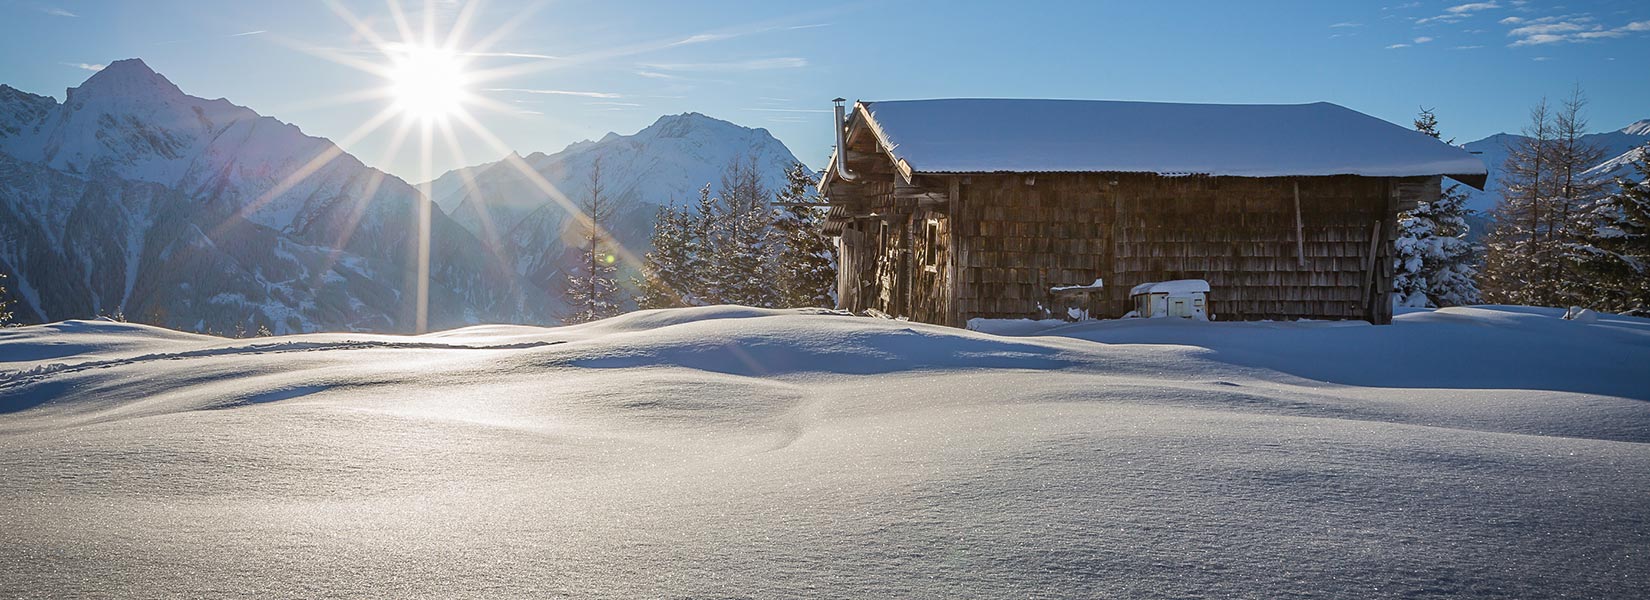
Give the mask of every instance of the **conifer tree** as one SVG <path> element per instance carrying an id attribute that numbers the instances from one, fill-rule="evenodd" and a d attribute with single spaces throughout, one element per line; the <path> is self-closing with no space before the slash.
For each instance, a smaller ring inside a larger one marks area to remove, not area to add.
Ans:
<path id="1" fill-rule="evenodd" d="M 563 321 L 570 323 L 580 323 L 602 319 L 619 314 L 622 310 L 621 290 L 617 278 L 617 258 L 612 249 L 611 235 L 608 226 L 615 209 L 614 201 L 606 192 L 602 174 L 601 159 L 597 158 L 592 165 L 587 192 L 580 202 L 579 228 L 579 260 L 569 274 L 567 297 L 572 311 Z"/>
<path id="2" fill-rule="evenodd" d="M 788 170 L 786 188 L 775 193 L 767 189 L 754 155 L 731 162 L 723 173 L 716 196 L 708 185 L 700 190 L 698 202 L 691 207 L 661 209 L 652 236 L 653 249 L 643 260 L 638 304 L 644 308 L 736 304 L 759 307 L 834 306 L 835 266 L 834 248 L 825 234 L 811 173 L 800 163 Z M 783 208 L 775 210 L 774 200 Z"/>
<path id="3" fill-rule="evenodd" d="M 834 246 L 824 231 L 819 199 L 814 191 L 815 175 L 800 163 L 787 170 L 787 187 L 776 196 L 781 207 L 775 227 L 781 244 L 776 261 L 779 307 L 835 307 L 836 262 Z"/>
<path id="4" fill-rule="evenodd" d="M 685 213 L 687 220 L 686 233 L 688 252 L 684 270 L 685 285 L 691 296 L 689 303 L 693 305 L 707 305 L 724 303 L 724 295 L 714 272 L 718 267 L 714 259 L 722 232 L 718 219 L 717 198 L 712 195 L 711 187 L 708 183 L 700 189 L 698 201 L 691 213 Z"/>
<path id="5" fill-rule="evenodd" d="M 1586 100 L 1578 87 L 1555 114 L 1544 100 L 1531 111 L 1531 123 L 1525 130 L 1526 139 L 1511 146 L 1503 174 L 1504 194 L 1494 216 L 1494 224 L 1486 239 L 1486 262 L 1481 283 L 1487 299 L 1495 302 L 1547 306 L 1587 305 L 1595 290 L 1578 266 L 1589 259 L 1585 241 L 1590 211 L 1601 199 L 1605 183 L 1587 171 L 1604 157 L 1602 149 L 1584 139 L 1587 123 L 1583 115 Z"/>
<path id="6" fill-rule="evenodd" d="M 769 204 L 769 192 L 762 183 L 754 156 L 733 161 L 723 173 L 714 212 L 718 231 L 711 244 L 710 278 L 719 290 L 720 302 L 760 307 L 774 307 L 776 298 L 773 271 L 773 212 Z"/>
<path id="7" fill-rule="evenodd" d="M 6 274 L 0 274 L 0 325 L 5 325 L 10 323 L 12 319 L 12 314 L 10 311 L 10 301 L 8 298 L 8 293 L 5 286 Z"/>
<path id="8" fill-rule="evenodd" d="M 1394 303 L 1399 306 L 1434 307 L 1476 303 L 1480 298 L 1474 279 L 1476 275 L 1474 247 L 1465 239 L 1468 233 L 1466 197 L 1455 183 L 1444 189 L 1437 200 L 1420 203 L 1415 209 L 1400 216 L 1400 232 L 1395 244 L 1397 250 Z M 1429 109 L 1423 109 L 1414 122 L 1417 131 L 1441 140 L 1436 115 Z"/>
<path id="9" fill-rule="evenodd" d="M 1530 124 L 1523 129 L 1524 137 L 1510 145 L 1502 176 L 1502 199 L 1492 214 L 1493 223 L 1485 238 L 1486 251 L 1485 264 L 1479 283 L 1486 300 L 1495 303 L 1537 305 L 1554 303 L 1557 296 L 1555 285 L 1544 277 L 1546 262 L 1555 258 L 1545 242 L 1553 186 L 1549 158 L 1553 141 L 1553 119 L 1547 100 L 1542 98 L 1530 111 Z"/>
<path id="10" fill-rule="evenodd" d="M 652 250 L 645 255 L 639 279 L 636 283 L 639 293 L 636 301 L 639 308 L 648 309 L 689 306 L 692 257 L 691 223 L 688 213 L 672 203 L 658 210 L 651 239 Z"/>
<path id="11" fill-rule="evenodd" d="M 1557 187 L 1549 232 L 1550 242 L 1559 258 L 1550 264 L 1548 277 L 1555 281 L 1558 289 L 1558 305 L 1590 304 L 1597 291 L 1577 267 L 1588 259 L 1585 239 L 1589 212 L 1603 199 L 1608 182 L 1589 170 L 1605 158 L 1605 149 L 1584 139 L 1588 125 L 1583 113 L 1587 102 L 1578 84 L 1563 104 L 1555 119 L 1555 135 L 1552 157 L 1549 162 L 1554 167 L 1554 180 Z"/>
<path id="12" fill-rule="evenodd" d="M 1479 250 L 1467 238 L 1470 231 L 1468 220 L 1469 211 L 1465 204 L 1468 197 L 1456 183 L 1443 190 L 1438 199 L 1425 204 L 1424 210 L 1418 208 L 1416 215 L 1430 222 L 1433 226 L 1431 258 L 1423 262 L 1422 276 L 1427 280 L 1427 293 L 1433 307 L 1443 307 L 1481 303 L 1481 293 L 1477 285 Z"/>
<path id="13" fill-rule="evenodd" d="M 1650 316 L 1650 143 L 1639 150 L 1638 158 L 1633 164 L 1635 175 L 1618 179 L 1616 192 L 1605 197 L 1589 211 L 1587 236 L 1577 248 L 1578 265 L 1593 290 L 1592 305 L 1604 311 Z"/>

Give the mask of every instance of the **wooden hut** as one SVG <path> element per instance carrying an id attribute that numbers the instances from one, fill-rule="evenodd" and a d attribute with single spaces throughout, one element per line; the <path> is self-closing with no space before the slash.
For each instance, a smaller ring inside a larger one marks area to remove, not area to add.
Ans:
<path id="1" fill-rule="evenodd" d="M 1394 247 L 1398 213 L 1438 197 L 1444 176 L 1482 189 L 1487 174 L 1481 161 L 1465 151 L 1403 127 L 1329 103 L 1297 105 L 1209 105 L 1102 101 L 953 99 L 856 103 L 846 119 L 838 101 L 838 151 L 819 188 L 830 207 L 827 226 L 840 245 L 839 308 L 872 312 L 961 327 L 973 318 L 1046 318 L 1069 313 L 1118 318 L 1131 310 L 1130 289 L 1143 282 L 1203 279 L 1211 286 L 1209 312 L 1221 320 L 1358 319 L 1390 324 Z M 1101 290 L 1079 296 L 1088 306 L 1061 306 L 1055 287 L 1089 285 L 1103 280 Z"/>

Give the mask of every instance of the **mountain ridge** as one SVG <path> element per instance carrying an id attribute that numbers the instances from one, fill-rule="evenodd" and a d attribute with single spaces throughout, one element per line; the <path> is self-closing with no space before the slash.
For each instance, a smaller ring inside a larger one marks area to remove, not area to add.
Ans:
<path id="1" fill-rule="evenodd" d="M 417 209 L 425 199 L 401 179 L 365 165 L 327 139 L 305 134 L 296 126 L 233 103 L 190 96 L 139 59 L 118 60 L 66 92 L 64 102 L 12 89 L 0 90 L 0 195 L 0 227 L 10 241 L 0 246 L 0 268 L 14 275 L 22 319 L 47 320 L 115 313 L 183 329 L 270 328 L 278 332 L 337 330 L 411 331 L 414 327 Z M 526 298 L 508 270 L 493 267 L 472 235 L 442 214 L 431 218 L 430 323 L 448 327 L 486 320 L 542 320 L 544 313 Z M 75 231 L 90 239 L 111 241 L 99 254 L 62 242 Z M 100 220 L 96 217 L 118 205 L 130 209 L 125 218 Z M 151 198 L 149 202 L 123 203 L 128 195 Z"/>
<path id="2" fill-rule="evenodd" d="M 1599 164 L 1590 166 L 1589 172 L 1609 180 L 1621 175 L 1626 175 L 1634 156 L 1646 143 L 1650 143 L 1650 119 L 1643 119 L 1619 129 L 1585 134 L 1582 141 L 1595 144 L 1604 150 L 1605 155 Z M 1529 138 L 1519 134 L 1501 132 L 1461 145 L 1478 156 L 1485 162 L 1489 175 L 1484 191 L 1461 187 L 1468 195 L 1466 206 L 1483 216 L 1493 210 L 1502 192 L 1499 185 L 1501 171 L 1507 156 L 1507 147 Z M 1479 225 L 1485 224 L 1480 218 Z"/>
<path id="3" fill-rule="evenodd" d="M 506 260 L 514 271 L 540 292 L 551 293 L 566 281 L 566 270 L 576 259 L 576 248 L 561 241 L 574 220 L 563 200 L 577 204 L 590 187 L 590 176 L 599 160 L 606 194 L 617 206 L 606 227 L 620 247 L 639 257 L 648 246 L 652 223 L 659 207 L 671 203 L 693 203 L 703 187 L 717 185 L 724 170 L 734 161 L 749 161 L 760 172 L 763 185 L 775 193 L 785 184 L 785 170 L 800 161 L 766 129 L 745 127 L 697 112 L 660 116 L 654 123 L 628 136 L 612 132 L 595 141 L 581 140 L 551 154 L 540 152 L 454 170 L 427 184 L 437 205 L 481 240 L 491 253 Z M 548 183 L 561 193 L 560 200 L 544 192 L 538 179 Z M 533 170 L 533 177 L 519 171 L 524 168 Z"/>

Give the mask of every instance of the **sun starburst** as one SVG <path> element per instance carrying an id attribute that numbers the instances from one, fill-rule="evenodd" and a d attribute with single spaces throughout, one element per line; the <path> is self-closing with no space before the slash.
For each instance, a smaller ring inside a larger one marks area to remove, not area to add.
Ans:
<path id="1" fill-rule="evenodd" d="M 460 110 L 470 101 L 468 66 L 454 51 L 443 47 L 420 44 L 403 46 L 390 57 L 391 63 L 385 74 L 389 85 L 386 91 L 395 109 L 403 115 L 419 120 L 445 120 Z"/>
<path id="2" fill-rule="evenodd" d="M 439 31 L 434 0 L 426 0 L 418 27 L 398 0 L 386 0 L 392 31 L 390 38 L 373 27 L 373 22 L 358 16 L 336 0 L 326 0 L 332 12 L 352 28 L 357 39 L 370 44 L 375 55 L 278 39 L 293 48 L 375 76 L 379 80 L 375 87 L 312 101 L 317 106 L 376 100 L 384 103 L 381 110 L 243 210 L 247 214 L 317 172 L 343 153 L 341 149 L 398 120 L 382 163 L 395 162 L 405 141 L 413 140 L 418 154 L 421 201 L 415 206 L 417 227 L 416 291 L 410 311 L 415 332 L 428 331 L 432 202 L 433 159 L 438 139 L 447 146 L 442 150 L 468 165 L 455 133 L 455 125 L 507 158 L 503 161 L 575 222 L 588 226 L 593 224 L 572 199 L 508 148 L 501 138 L 483 126 L 474 109 L 519 116 L 521 110 L 477 93 L 481 83 L 671 47 L 675 42 L 665 40 L 556 58 L 546 55 L 491 51 L 494 46 L 545 4 L 539 0 L 505 24 L 471 42 L 467 40 L 481 2 L 465 1 L 445 32 Z M 499 231 L 481 210 L 482 236 L 501 272 L 513 270 L 499 250 L 504 247 Z M 356 200 L 346 228 L 352 230 L 365 212 L 382 180 L 374 179 L 367 194 Z M 474 64 L 477 56 L 516 59 L 513 64 L 481 68 Z M 466 190 L 482 204 L 486 203 L 469 172 L 461 172 Z M 639 256 L 620 245 L 615 260 L 634 263 Z M 332 258 L 337 260 L 353 231 L 342 231 Z"/>

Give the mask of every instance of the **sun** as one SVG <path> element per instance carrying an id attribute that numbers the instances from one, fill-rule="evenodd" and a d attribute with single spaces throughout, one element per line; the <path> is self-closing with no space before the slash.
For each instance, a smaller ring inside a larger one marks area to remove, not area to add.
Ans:
<path id="1" fill-rule="evenodd" d="M 408 117 L 422 121 L 442 121 L 460 112 L 469 98 L 467 87 L 469 82 L 464 63 L 457 54 L 448 49 L 436 46 L 413 45 L 404 47 L 390 56 L 391 63 L 385 74 L 389 82 L 388 94 L 396 110 Z"/>

